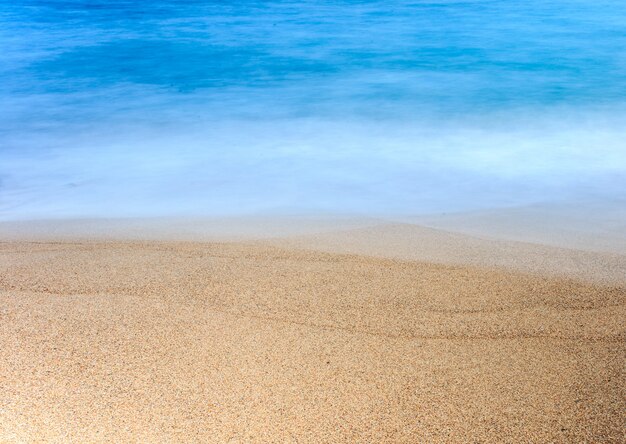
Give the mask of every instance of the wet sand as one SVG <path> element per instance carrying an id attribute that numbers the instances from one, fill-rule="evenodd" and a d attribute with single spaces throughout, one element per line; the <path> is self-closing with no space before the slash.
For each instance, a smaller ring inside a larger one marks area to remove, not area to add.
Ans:
<path id="1" fill-rule="evenodd" d="M 67 236 L 29 238 L 4 235 L 0 249 L 0 442 L 617 442 L 625 442 L 626 404 L 626 281 L 623 255 L 588 252 L 512 242 L 489 241 L 406 225 L 344 227 L 280 239 L 273 234 L 261 240 L 205 239 L 201 242 L 161 240 L 72 239 Z"/>

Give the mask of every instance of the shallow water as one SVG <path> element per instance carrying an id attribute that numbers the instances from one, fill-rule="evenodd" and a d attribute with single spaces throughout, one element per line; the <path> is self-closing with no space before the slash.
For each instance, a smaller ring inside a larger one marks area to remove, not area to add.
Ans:
<path id="1" fill-rule="evenodd" d="M 0 219 L 77 216 L 126 216 L 320 211 L 377 214 L 405 214 L 464 210 L 566 200 L 626 198 L 626 8 L 621 1 L 487 1 L 274 1 L 14 1 L 0 4 Z"/>

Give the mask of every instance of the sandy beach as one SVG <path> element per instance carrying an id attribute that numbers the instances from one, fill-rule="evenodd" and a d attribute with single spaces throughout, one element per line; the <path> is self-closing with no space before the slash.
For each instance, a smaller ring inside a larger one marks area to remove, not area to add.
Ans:
<path id="1" fill-rule="evenodd" d="M 626 9 L 616 0 L 439 0 L 357 1 L 9 0 L 0 5 L 0 444 L 356 443 L 459 444 L 626 443 Z"/>
<path id="2" fill-rule="evenodd" d="M 229 222 L 208 224 L 202 236 L 201 221 L 185 224 L 161 223 L 171 231 L 145 228 L 145 222 L 78 222 L 2 223 L 0 229 L 0 442 L 533 442 L 626 442 L 626 389 L 624 359 L 626 348 L 626 255 L 615 251 L 596 251 L 478 237 L 414 225 L 347 220 L 324 224 L 299 220 L 290 227 L 242 231 Z"/>

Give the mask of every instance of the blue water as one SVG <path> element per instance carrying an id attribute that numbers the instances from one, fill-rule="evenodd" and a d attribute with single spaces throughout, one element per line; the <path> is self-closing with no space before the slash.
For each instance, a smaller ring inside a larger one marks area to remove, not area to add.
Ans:
<path id="1" fill-rule="evenodd" d="M 0 3 L 0 219 L 82 216 L 136 216 L 186 214 L 240 214 L 260 212 L 330 212 L 376 214 L 407 214 L 456 211 L 568 200 L 626 198 L 626 5 L 620 0 L 569 0 L 261 1 L 12 0 Z"/>

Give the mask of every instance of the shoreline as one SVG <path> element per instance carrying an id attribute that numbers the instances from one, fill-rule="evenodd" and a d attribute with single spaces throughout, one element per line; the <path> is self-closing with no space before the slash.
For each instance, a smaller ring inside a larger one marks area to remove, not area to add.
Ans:
<path id="1" fill-rule="evenodd" d="M 614 215 L 612 220 L 605 216 L 595 217 L 605 223 L 594 226 L 575 220 L 568 225 L 567 212 L 561 212 L 559 225 L 562 236 L 558 238 L 546 222 L 540 221 L 543 212 L 513 209 L 479 213 L 392 219 L 343 215 L 329 215 L 206 217 L 104 218 L 15 221 L 0 221 L 0 242 L 26 241 L 45 242 L 179 242 L 202 243 L 223 242 L 260 243 L 286 248 L 451 265 L 488 267 L 553 277 L 562 277 L 606 284 L 626 285 L 626 222 Z M 516 225 L 510 221 L 517 216 L 521 222 Z"/>

